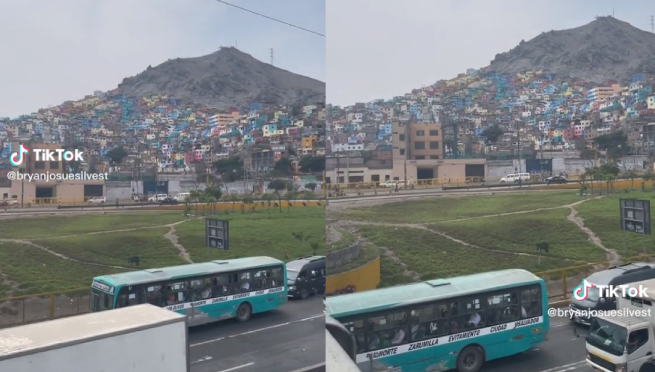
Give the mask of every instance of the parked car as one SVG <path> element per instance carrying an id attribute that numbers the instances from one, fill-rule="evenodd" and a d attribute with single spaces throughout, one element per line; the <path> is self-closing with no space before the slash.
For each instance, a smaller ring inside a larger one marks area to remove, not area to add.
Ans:
<path id="1" fill-rule="evenodd" d="M 508 174 L 500 179 L 500 183 L 502 184 L 513 183 L 520 183 L 518 182 L 526 183 L 530 181 L 531 177 L 529 173 L 510 173 L 512 174 Z"/>
<path id="2" fill-rule="evenodd" d="M 104 204 L 106 201 L 106 197 L 102 196 L 104 197 L 93 197 L 87 201 L 90 203 L 93 204 Z"/>
<path id="3" fill-rule="evenodd" d="M 19 205 L 18 200 L 14 199 L 6 199 L 1 201 L 0 202 L 0 207 L 18 207 Z"/>
<path id="4" fill-rule="evenodd" d="M 135 202 L 144 202 L 148 201 L 148 197 L 144 195 L 140 194 L 132 194 L 132 200 Z"/>
<path id="5" fill-rule="evenodd" d="M 184 193 L 179 193 L 172 198 L 181 203 L 188 201 L 186 200 L 189 199 L 190 199 L 190 193 L 188 192 L 182 192 Z"/>
<path id="6" fill-rule="evenodd" d="M 176 205 L 179 203 L 176 199 L 168 197 L 159 202 L 161 206 L 162 205 Z"/>
<path id="7" fill-rule="evenodd" d="M 160 202 L 169 197 L 167 194 L 157 194 L 148 198 L 148 202 Z"/>
<path id="8" fill-rule="evenodd" d="M 546 179 L 546 183 L 549 185 L 552 184 L 564 184 L 568 183 L 568 179 L 564 178 L 566 177 L 558 176 L 551 176 Z"/>

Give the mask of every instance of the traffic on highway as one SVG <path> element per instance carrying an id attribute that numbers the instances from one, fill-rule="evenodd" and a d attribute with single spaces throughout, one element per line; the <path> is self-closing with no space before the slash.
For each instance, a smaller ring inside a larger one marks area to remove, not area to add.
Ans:
<path id="1" fill-rule="evenodd" d="M 243 324 L 236 321 L 226 321 L 190 329 L 189 336 L 191 368 L 192 372 L 216 372 L 227 371 L 250 372 L 260 371 L 281 372 L 290 372 L 325 363 L 325 325 L 322 307 L 322 297 L 315 296 L 304 300 L 290 300 L 288 304 L 272 312 L 252 317 L 249 322 Z"/>
<path id="2" fill-rule="evenodd" d="M 562 372 L 568 371 L 655 372 L 655 362 L 651 357 L 654 351 L 655 318 L 651 312 L 652 302 L 649 288 L 655 288 L 650 265 L 629 263 L 610 267 L 585 278 L 571 293 L 572 303 L 568 307 L 568 301 L 550 303 L 545 280 L 525 270 L 508 269 L 395 286 L 326 298 L 326 330 L 345 352 L 343 359 L 349 358 L 363 372 L 390 370 L 401 372 L 447 371 L 456 370 L 460 372 L 519 371 Z"/>

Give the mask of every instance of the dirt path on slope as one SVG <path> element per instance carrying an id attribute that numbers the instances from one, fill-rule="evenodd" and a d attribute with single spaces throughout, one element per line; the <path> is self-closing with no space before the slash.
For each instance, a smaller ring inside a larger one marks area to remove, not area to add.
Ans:
<path id="1" fill-rule="evenodd" d="M 614 250 L 608 248 L 604 246 L 601 240 L 589 227 L 585 226 L 583 218 L 578 216 L 578 211 L 572 205 L 570 208 L 570 213 L 567 217 L 568 220 L 572 222 L 583 232 L 588 236 L 588 240 L 598 247 L 604 250 L 606 254 L 607 260 L 611 265 L 615 265 L 620 263 L 620 255 Z"/>
<path id="2" fill-rule="evenodd" d="M 175 226 L 182 223 L 189 221 L 187 220 L 181 221 L 174 223 L 165 225 L 169 227 L 169 231 L 163 236 L 168 239 L 179 252 L 179 256 L 184 260 L 189 263 L 193 263 L 190 256 L 189 252 L 179 243 L 179 238 L 176 234 Z"/>
<path id="3" fill-rule="evenodd" d="M 113 233 L 143 230 L 168 227 L 169 231 L 163 236 L 168 239 L 179 252 L 180 257 L 187 262 L 193 263 L 188 252 L 178 241 L 178 237 L 176 234 L 175 226 L 192 220 L 192 218 L 168 224 L 127 229 L 109 230 L 92 232 L 49 237 L 45 237 L 32 239 L 0 239 L 0 243 L 5 242 L 10 242 L 20 244 L 29 245 L 42 250 L 59 258 L 78 263 L 100 267 L 115 268 L 127 270 L 133 270 L 133 267 L 129 267 L 96 263 L 72 258 L 39 244 L 33 242 L 33 240 L 39 240 L 63 238 Z M 5 275 L 6 274 L 0 274 L 0 281 Z"/>
<path id="4" fill-rule="evenodd" d="M 394 223 L 367 221 L 339 220 L 332 219 L 328 209 L 328 218 L 326 221 L 326 228 L 329 241 L 338 241 L 342 235 L 340 231 L 346 230 L 353 234 L 357 241 L 365 241 L 357 229 L 357 226 L 372 226 L 395 227 L 418 229 L 436 234 L 452 241 L 456 243 L 483 251 L 504 254 L 539 258 L 538 255 L 528 253 L 507 251 L 482 247 L 451 236 L 444 232 L 427 226 L 437 223 L 441 223 L 467 221 L 484 218 L 489 218 L 523 214 L 552 210 L 569 208 L 572 212 L 567 218 L 574 223 L 584 232 L 588 235 L 591 242 L 606 252 L 609 261 L 613 263 L 618 262 L 620 258 L 616 251 L 608 249 L 604 246 L 596 234 L 584 225 L 583 219 L 578 216 L 576 208 L 574 207 L 593 199 L 603 198 L 599 197 L 580 200 L 573 203 L 557 206 L 510 212 L 492 214 L 473 217 L 426 223 Z M 402 268 L 404 275 L 411 278 L 415 281 L 420 280 L 420 275 L 412 270 L 396 255 L 391 248 L 377 246 L 384 255 Z M 575 263 L 580 261 L 571 259 L 558 257 L 550 257 L 561 260 Z"/>

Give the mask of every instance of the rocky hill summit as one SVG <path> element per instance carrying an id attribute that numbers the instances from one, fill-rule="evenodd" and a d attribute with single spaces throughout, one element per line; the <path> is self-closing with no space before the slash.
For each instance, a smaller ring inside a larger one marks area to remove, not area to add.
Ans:
<path id="1" fill-rule="evenodd" d="M 155 67 L 149 67 L 137 76 L 125 78 L 114 93 L 137 97 L 162 94 L 166 94 L 182 100 L 223 110 L 230 107 L 247 108 L 250 103 L 257 102 L 280 105 L 311 104 L 325 101 L 325 83 L 311 78 L 293 73 L 259 61 L 250 55 L 232 47 L 224 47 L 214 53 L 205 56 L 193 58 L 179 58 L 167 61 Z"/>
<path id="2" fill-rule="evenodd" d="M 597 83 L 604 83 L 611 79 L 628 82 L 635 73 L 655 74 L 655 34 L 637 28 L 611 16 L 598 17 L 592 22 L 583 26 L 566 30 L 545 32 L 527 42 L 523 41 L 516 47 L 508 52 L 497 54 L 487 69 L 502 73 L 517 73 L 529 70 L 542 70 L 565 77 L 578 78 Z"/>

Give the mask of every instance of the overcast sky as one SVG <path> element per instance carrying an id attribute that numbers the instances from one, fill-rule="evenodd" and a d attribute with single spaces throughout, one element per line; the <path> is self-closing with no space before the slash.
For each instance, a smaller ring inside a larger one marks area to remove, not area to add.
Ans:
<path id="1" fill-rule="evenodd" d="M 616 18 L 630 23 L 636 27 L 650 31 L 650 15 L 655 15 L 655 2 L 644 0 L 625 2 L 606 0 L 498 0 L 492 1 L 466 0 L 328 0 L 327 5 L 327 102 L 343 106 L 378 99 L 387 99 L 408 93 L 413 89 L 432 84 L 441 79 L 450 79 L 470 68 L 487 67 L 496 54 L 505 52 L 514 47 L 523 39 L 527 41 L 546 31 L 574 28 L 593 21 L 596 15 L 611 15 L 614 6 Z"/>
<path id="2" fill-rule="evenodd" d="M 97 90 L 107 91 L 116 88 L 123 78 L 141 73 L 148 65 L 155 66 L 173 58 L 202 56 L 214 52 L 221 46 L 234 46 L 262 61 L 270 62 L 270 48 L 274 48 L 274 65 L 291 71 L 325 81 L 325 38 L 278 23 L 211 0 L 0 0 L 0 117 L 27 114 L 50 105 L 57 105 L 67 100 L 77 100 Z M 227 2 L 325 34 L 325 0 L 226 0 Z"/>

